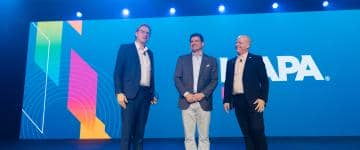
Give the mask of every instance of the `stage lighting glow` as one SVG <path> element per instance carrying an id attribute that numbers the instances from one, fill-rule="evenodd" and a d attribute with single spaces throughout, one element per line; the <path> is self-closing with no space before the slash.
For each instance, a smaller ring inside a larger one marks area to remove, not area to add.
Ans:
<path id="1" fill-rule="evenodd" d="M 225 11 L 225 6 L 224 5 L 220 5 L 218 8 L 218 10 L 220 13 L 224 13 Z"/>
<path id="2" fill-rule="evenodd" d="M 174 8 L 170 8 L 169 12 L 170 12 L 171 15 L 174 15 L 176 13 L 176 9 Z"/>
<path id="3" fill-rule="evenodd" d="M 322 5 L 323 7 L 327 7 L 329 4 L 330 3 L 326 0 L 324 1 L 323 1 Z"/>
<path id="4" fill-rule="evenodd" d="M 125 8 L 122 10 L 122 15 L 125 17 L 129 16 L 130 12 L 129 9 Z"/>
<path id="5" fill-rule="evenodd" d="M 279 6 L 280 5 L 276 2 L 275 1 L 272 5 L 272 6 L 273 9 L 277 9 Z"/>
<path id="6" fill-rule="evenodd" d="M 79 11 L 77 11 L 76 14 L 77 17 L 80 18 L 82 17 L 82 13 Z"/>

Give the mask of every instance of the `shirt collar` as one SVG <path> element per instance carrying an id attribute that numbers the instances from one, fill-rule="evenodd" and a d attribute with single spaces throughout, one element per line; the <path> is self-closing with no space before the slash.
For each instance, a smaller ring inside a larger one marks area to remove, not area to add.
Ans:
<path id="1" fill-rule="evenodd" d="M 146 45 L 143 50 L 142 48 L 141 50 L 140 45 L 137 41 L 133 42 L 135 43 L 136 48 L 138 52 L 145 52 L 149 49 L 148 48 Z"/>
<path id="2" fill-rule="evenodd" d="M 240 55 L 238 53 L 238 57 L 245 59 L 247 58 L 248 54 L 248 52 L 247 52 L 245 53 L 244 53 Z"/>
<path id="3" fill-rule="evenodd" d="M 198 53 L 196 53 L 192 52 L 192 56 L 197 57 L 202 57 L 203 56 L 203 52 L 201 51 Z"/>

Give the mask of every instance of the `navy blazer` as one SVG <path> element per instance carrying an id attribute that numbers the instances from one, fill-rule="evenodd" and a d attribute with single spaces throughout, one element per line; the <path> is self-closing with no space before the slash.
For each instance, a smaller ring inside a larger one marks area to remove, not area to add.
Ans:
<path id="1" fill-rule="evenodd" d="M 244 92 L 245 96 L 249 103 L 249 104 L 253 104 L 254 101 L 258 98 L 262 98 L 266 103 L 268 99 L 269 84 L 268 77 L 267 77 L 265 65 L 263 61 L 261 56 L 256 55 L 249 53 L 248 54 L 245 64 L 244 68 L 243 77 L 243 82 Z M 235 57 L 227 61 L 226 73 L 226 77 L 224 87 L 224 103 L 231 103 L 233 98 L 232 91 L 233 93 L 233 83 L 235 66 L 235 62 L 237 58 L 238 57 Z"/>
<path id="2" fill-rule="evenodd" d="M 212 94 L 216 87 L 218 82 L 217 62 L 215 58 L 207 55 L 203 54 L 201 63 L 199 76 L 197 88 L 197 92 L 205 95 L 204 99 L 199 102 L 203 110 L 208 111 L 212 110 Z M 190 103 L 186 101 L 185 97 L 183 96 L 186 91 L 192 93 L 194 92 L 193 87 L 193 73 L 192 54 L 189 54 L 178 57 L 177 63 L 174 77 L 175 85 L 179 93 L 179 99 L 178 104 L 181 110 L 185 110 L 189 107 Z"/>
<path id="3" fill-rule="evenodd" d="M 135 98 L 140 86 L 141 73 L 140 62 L 135 43 L 130 43 L 132 44 L 125 44 L 121 45 L 118 54 L 115 67 L 114 76 L 115 92 L 116 94 L 123 93 L 124 93 L 127 98 L 130 99 Z M 150 87 L 151 97 L 154 97 L 154 92 L 155 86 L 154 88 L 155 83 L 154 78 L 154 67 L 153 54 L 150 49 L 146 52 L 149 56 L 151 64 L 150 81 Z"/>

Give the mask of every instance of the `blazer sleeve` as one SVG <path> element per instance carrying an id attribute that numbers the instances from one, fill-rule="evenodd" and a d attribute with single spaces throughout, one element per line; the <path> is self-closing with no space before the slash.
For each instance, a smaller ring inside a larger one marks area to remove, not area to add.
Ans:
<path id="1" fill-rule="evenodd" d="M 226 67 L 226 71 L 224 87 L 224 98 L 223 103 L 231 103 L 232 92 L 233 76 L 233 72 L 231 71 L 233 66 L 231 64 L 231 60 L 228 60 L 227 63 Z"/>
<path id="2" fill-rule="evenodd" d="M 177 61 L 176 66 L 174 77 L 174 79 L 175 85 L 180 95 L 185 95 L 183 94 L 187 91 L 186 90 L 182 82 L 183 78 L 183 64 L 182 57 L 179 57 Z"/>
<path id="3" fill-rule="evenodd" d="M 124 45 L 121 45 L 117 55 L 116 63 L 115 65 L 114 76 L 115 94 L 123 93 L 123 72 L 125 65 L 126 53 L 126 49 Z"/>
<path id="4" fill-rule="evenodd" d="M 261 56 L 259 58 L 258 65 L 260 65 L 256 68 L 258 68 L 258 76 L 260 83 L 260 93 L 259 98 L 263 99 L 266 103 L 268 99 L 269 85 L 269 81 L 266 71 L 265 65 Z"/>
<path id="5" fill-rule="evenodd" d="M 155 97 L 156 88 L 155 87 L 155 76 L 154 78 L 155 72 L 155 67 L 154 56 L 153 52 L 150 51 L 151 59 L 151 79 L 150 83 L 151 89 L 151 98 Z"/>

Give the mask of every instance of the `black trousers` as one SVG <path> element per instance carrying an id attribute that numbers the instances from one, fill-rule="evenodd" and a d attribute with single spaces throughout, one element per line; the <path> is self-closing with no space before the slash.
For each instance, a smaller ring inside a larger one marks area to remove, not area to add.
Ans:
<path id="1" fill-rule="evenodd" d="M 238 123 L 244 136 L 245 144 L 246 146 L 246 150 L 266 150 L 268 149 L 267 142 L 265 135 L 264 124 L 263 113 L 260 113 L 255 110 L 256 105 L 255 104 L 251 104 L 250 105 L 249 100 L 247 100 L 244 94 L 238 94 L 233 96 L 233 104 L 235 109 L 235 113 L 238 121 Z"/>
<path id="2" fill-rule="evenodd" d="M 131 142 L 134 150 L 142 150 L 143 148 L 143 139 L 145 130 L 145 126 L 147 121 L 148 116 L 150 107 L 150 103 L 151 99 L 150 94 L 150 89 L 146 87 L 140 87 L 140 88 L 135 98 L 132 99 L 128 99 L 128 102 L 125 109 L 122 108 L 121 115 L 122 126 L 121 131 L 121 150 L 130 150 L 131 146 Z"/>

